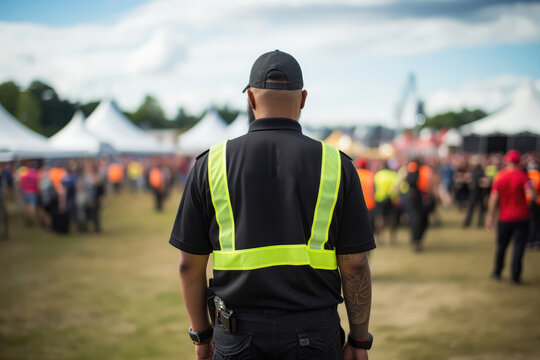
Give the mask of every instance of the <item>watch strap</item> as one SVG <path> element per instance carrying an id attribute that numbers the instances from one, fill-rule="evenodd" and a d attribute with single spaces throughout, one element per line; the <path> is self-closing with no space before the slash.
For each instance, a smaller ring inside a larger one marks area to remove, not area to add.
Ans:
<path id="1" fill-rule="evenodd" d="M 373 337 L 371 333 L 368 333 L 368 337 L 366 340 L 360 341 L 354 339 L 349 333 L 348 337 L 348 342 L 351 346 L 355 348 L 367 350 L 371 349 L 373 341 Z"/>
<path id="2" fill-rule="evenodd" d="M 192 341 L 196 343 L 201 343 L 209 339 L 213 336 L 213 328 L 211 324 L 208 329 L 205 330 L 200 332 L 196 332 L 191 329 L 193 328 L 189 328 L 189 334 Z"/>

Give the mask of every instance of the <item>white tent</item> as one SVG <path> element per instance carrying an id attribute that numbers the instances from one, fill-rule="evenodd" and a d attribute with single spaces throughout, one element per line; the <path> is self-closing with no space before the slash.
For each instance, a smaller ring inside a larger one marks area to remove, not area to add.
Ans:
<path id="1" fill-rule="evenodd" d="M 196 155 L 208 149 L 213 145 L 228 138 L 227 125 L 219 116 L 216 111 L 209 111 L 196 125 L 178 137 L 178 146 L 181 153 L 189 155 Z"/>
<path id="2" fill-rule="evenodd" d="M 239 114 L 235 120 L 227 127 L 227 139 L 231 139 L 244 135 L 248 132 L 249 128 L 249 120 L 247 115 L 243 114 Z"/>
<path id="3" fill-rule="evenodd" d="M 103 100 L 85 122 L 85 127 L 100 140 L 105 143 L 110 144 L 117 152 L 125 154 L 161 154 L 170 152 L 162 148 L 157 140 L 152 137 L 139 128 L 123 115 L 114 102 L 109 100 Z"/>
<path id="4" fill-rule="evenodd" d="M 495 113 L 468 125 L 461 127 L 464 133 L 483 136 L 500 134 L 507 135 L 514 135 L 524 133 L 528 133 L 540 135 L 540 99 L 534 88 L 532 82 L 517 91 L 514 100 L 510 105 Z"/>
<path id="5" fill-rule="evenodd" d="M 58 156 L 62 156 L 62 152 L 54 148 L 47 143 L 47 138 L 26 127 L 17 120 L 6 110 L 0 104 L 0 161 L 9 161 L 14 159 L 29 158 L 48 158 Z"/>
<path id="6" fill-rule="evenodd" d="M 114 149 L 109 145 L 101 141 L 94 135 L 84 127 L 85 117 L 81 110 L 75 111 L 75 113 L 69 123 L 49 139 L 49 143 L 55 147 L 70 152 L 79 156 L 97 156 L 104 153 L 114 153 Z"/>

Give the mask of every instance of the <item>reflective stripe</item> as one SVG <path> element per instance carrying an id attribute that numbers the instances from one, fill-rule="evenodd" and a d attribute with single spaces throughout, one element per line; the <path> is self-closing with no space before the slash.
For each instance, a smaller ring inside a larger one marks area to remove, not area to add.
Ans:
<path id="1" fill-rule="evenodd" d="M 337 267 L 336 255 L 334 250 L 311 250 L 304 244 L 296 245 L 278 245 L 231 251 L 213 251 L 213 268 L 216 270 L 250 270 L 274 266 L 287 265 L 294 266 L 309 265 L 314 268 L 318 269 L 335 270 Z"/>
<path id="2" fill-rule="evenodd" d="M 211 147 L 208 160 L 209 187 L 219 229 L 219 236 L 220 250 L 213 250 L 213 266 L 215 270 L 249 270 L 275 266 L 288 265 L 293 266 L 308 265 L 317 269 L 336 270 L 337 264 L 335 250 L 325 250 L 324 246 L 328 239 L 328 233 L 338 195 L 341 175 L 341 162 L 340 155 L 338 150 L 322 142 L 322 155 L 321 176 L 311 235 L 307 244 L 277 245 L 239 250 L 235 250 L 235 237 L 234 220 L 227 181 L 226 160 L 226 141 Z"/>
<path id="3" fill-rule="evenodd" d="M 328 239 L 328 232 L 331 222 L 335 205 L 337 200 L 341 173 L 341 162 L 339 150 L 321 141 L 322 147 L 322 157 L 321 174 L 318 197 L 314 215 L 314 219 L 312 224 L 311 235 L 308 244 L 309 248 L 322 250 Z"/>
<path id="4" fill-rule="evenodd" d="M 226 148 L 227 140 L 210 147 L 208 161 L 208 167 L 209 185 L 212 202 L 214 206 L 216 216 L 216 220 L 219 228 L 219 240 L 221 249 L 228 251 L 235 249 L 235 228 L 232 207 L 230 201 L 227 178 L 226 163 Z"/>

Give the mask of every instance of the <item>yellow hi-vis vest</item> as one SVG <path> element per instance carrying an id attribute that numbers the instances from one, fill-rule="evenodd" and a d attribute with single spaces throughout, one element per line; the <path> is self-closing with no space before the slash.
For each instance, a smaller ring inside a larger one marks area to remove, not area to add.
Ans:
<path id="1" fill-rule="evenodd" d="M 249 270 L 284 265 L 308 265 L 315 269 L 336 270 L 337 266 L 335 250 L 328 250 L 323 247 L 328 240 L 328 233 L 339 191 L 341 175 L 341 161 L 339 150 L 322 142 L 322 156 L 321 177 L 310 237 L 307 244 L 277 245 L 237 250 L 235 246 L 235 225 L 228 187 L 226 165 L 226 140 L 211 147 L 208 159 L 208 173 L 210 192 L 219 230 L 219 238 L 220 250 L 213 250 L 213 269 L 218 270 Z"/>

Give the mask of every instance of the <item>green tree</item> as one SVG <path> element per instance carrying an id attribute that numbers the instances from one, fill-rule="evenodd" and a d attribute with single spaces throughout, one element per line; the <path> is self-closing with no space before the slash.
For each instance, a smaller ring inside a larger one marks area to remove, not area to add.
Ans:
<path id="1" fill-rule="evenodd" d="M 25 91 L 19 94 L 16 109 L 16 117 L 24 124 L 31 129 L 37 132 L 41 133 L 42 129 L 40 121 L 41 115 L 41 111 L 39 101 L 35 97 L 33 93 L 29 91 Z"/>
<path id="2" fill-rule="evenodd" d="M 85 104 L 79 105 L 78 106 L 78 107 L 84 114 L 87 117 L 96 109 L 99 104 L 99 101 L 92 101 Z"/>
<path id="3" fill-rule="evenodd" d="M 32 82 L 28 88 L 28 91 L 32 93 L 38 102 L 41 109 L 41 116 L 39 120 L 43 134 L 50 137 L 68 123 L 75 111 L 75 106 L 66 100 L 60 100 L 55 90 L 49 85 L 41 81 L 37 80 Z"/>
<path id="4" fill-rule="evenodd" d="M 239 110 L 229 108 L 229 107 L 230 106 L 226 105 L 219 107 L 214 105 L 210 109 L 215 110 L 224 121 L 229 124 L 233 122 L 236 118 L 240 112 Z"/>
<path id="5" fill-rule="evenodd" d="M 487 114 L 483 111 L 478 109 L 472 110 L 465 109 L 460 112 L 449 112 L 437 115 L 427 118 L 425 123 L 422 127 L 434 128 L 438 129 L 445 128 L 458 128 L 464 125 L 485 117 Z"/>
<path id="6" fill-rule="evenodd" d="M 163 128 L 167 127 L 168 123 L 165 116 L 164 112 L 158 100 L 152 96 L 147 95 L 143 102 L 135 112 L 129 116 L 134 123 L 142 127 L 151 128 Z"/>
<path id="7" fill-rule="evenodd" d="M 194 115 L 190 114 L 182 107 L 180 107 L 176 116 L 173 120 L 172 123 L 173 127 L 184 130 L 186 130 L 190 128 L 196 124 L 204 115 L 206 113 L 204 113 L 199 116 Z"/>
<path id="8" fill-rule="evenodd" d="M 16 116 L 17 110 L 17 105 L 18 99 L 20 92 L 19 86 L 12 81 L 8 81 L 0 84 L 0 102 L 5 109 L 14 116 Z"/>

